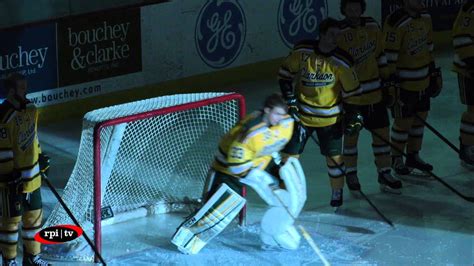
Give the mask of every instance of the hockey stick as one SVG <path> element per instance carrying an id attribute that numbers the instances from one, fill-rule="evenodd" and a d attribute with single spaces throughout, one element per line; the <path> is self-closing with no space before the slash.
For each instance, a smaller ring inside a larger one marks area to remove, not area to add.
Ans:
<path id="1" fill-rule="evenodd" d="M 450 190 L 460 197 L 469 202 L 474 202 L 474 197 L 470 197 L 465 195 L 461 193 L 432 172 L 433 171 L 424 171 L 427 173 L 445 186 Z M 369 130 L 369 131 L 380 139 L 386 144 L 389 145 L 398 152 L 407 158 L 407 154 L 403 151 L 397 147 L 395 146 L 387 140 L 382 137 L 381 135 L 374 131 Z"/>
<path id="2" fill-rule="evenodd" d="M 377 208 L 365 194 L 361 189 L 358 191 L 369 204 L 379 215 L 380 216 L 392 227 L 394 227 L 394 224 L 380 212 Z"/>
<path id="3" fill-rule="evenodd" d="M 305 229 L 302 225 L 298 225 L 299 228 L 303 235 L 303 236 L 308 243 L 321 260 L 325 266 L 329 266 L 330 265 L 326 258 L 324 256 L 311 236 Z M 272 193 L 278 200 L 282 206 L 294 221 L 296 221 L 296 217 L 290 212 L 281 199 L 278 195 L 277 192 L 276 194 L 272 188 Z"/>
<path id="4" fill-rule="evenodd" d="M 418 114 L 415 114 L 415 117 L 420 121 L 427 127 L 437 136 L 443 141 L 451 148 L 459 154 L 460 154 L 460 150 L 451 142 L 446 138 L 438 131 L 428 123 L 425 119 L 421 118 Z"/>
<path id="5" fill-rule="evenodd" d="M 380 217 L 392 227 L 394 227 L 393 223 L 381 212 L 361 190 L 359 190 L 360 193 L 363 197 L 376 212 Z M 341 172 L 345 175 L 345 171 L 335 160 L 330 157 L 329 157 L 331 160 Z M 299 117 L 296 116 L 298 115 L 292 115 L 293 119 L 294 118 L 296 123 L 297 123 L 306 130 L 306 126 L 303 125 L 300 121 Z M 310 134 L 311 139 L 320 147 L 320 145 L 319 141 L 315 138 L 313 134 Z"/>
<path id="6" fill-rule="evenodd" d="M 358 191 L 369 204 L 376 212 L 380 217 L 392 227 L 394 227 L 393 223 L 386 217 L 383 214 L 371 201 L 362 191 L 361 189 Z M 329 157 L 339 170 L 345 174 L 345 170 L 333 159 L 330 157 Z M 310 136 L 316 144 L 320 147 L 320 145 L 319 141 L 315 138 L 313 134 L 310 135 Z"/>
<path id="7" fill-rule="evenodd" d="M 55 196 L 70 218 L 72 219 L 76 226 L 82 228 L 79 223 L 65 203 L 54 187 L 53 187 L 48 178 L 44 172 L 41 172 L 43 179 L 46 183 L 49 188 Z M 87 235 L 85 231 L 83 231 L 83 235 L 89 245 L 93 250 L 95 254 L 99 259 L 101 263 L 105 266 L 107 265 L 95 246 Z"/>
<path id="8" fill-rule="evenodd" d="M 318 247 L 309 234 L 302 225 L 298 225 L 299 228 L 303 235 L 310 245 L 320 258 L 325 266 L 329 266 L 330 264 L 326 259 Z"/>

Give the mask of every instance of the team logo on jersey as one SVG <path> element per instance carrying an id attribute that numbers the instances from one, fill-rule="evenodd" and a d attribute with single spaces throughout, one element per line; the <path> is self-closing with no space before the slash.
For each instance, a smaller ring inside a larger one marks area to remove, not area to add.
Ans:
<path id="1" fill-rule="evenodd" d="M 327 73 L 319 71 L 314 72 L 310 71 L 309 72 L 306 68 L 302 68 L 301 75 L 302 79 L 301 81 L 303 86 L 313 87 L 315 86 L 319 87 L 322 86 L 326 86 L 330 85 L 335 82 L 335 78 L 333 73 Z"/>
<path id="2" fill-rule="evenodd" d="M 209 0 L 203 7 L 200 12 L 197 20 L 195 32 L 195 41 L 197 50 L 202 60 L 209 66 L 213 68 L 222 68 L 228 66 L 237 58 L 240 53 L 244 43 L 246 35 L 246 22 L 243 10 L 237 0 Z"/>
<path id="3" fill-rule="evenodd" d="M 318 34 L 319 24 L 322 20 L 326 18 L 328 14 L 327 5 L 327 0 L 281 0 L 279 5 L 278 18 L 279 34 L 286 45 L 291 48 L 299 41 L 306 39 L 316 39 Z"/>

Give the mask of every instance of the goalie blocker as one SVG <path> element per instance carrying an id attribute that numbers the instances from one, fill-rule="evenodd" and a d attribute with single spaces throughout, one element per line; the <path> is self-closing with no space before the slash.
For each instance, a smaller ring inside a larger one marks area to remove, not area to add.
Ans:
<path id="1" fill-rule="evenodd" d="M 257 193 L 270 207 L 263 216 L 261 223 L 261 240 L 267 245 L 290 249 L 298 249 L 301 237 L 293 225 L 295 219 L 301 211 L 306 200 L 306 188 L 305 177 L 299 161 L 295 158 L 289 158 L 285 165 L 280 168 L 279 174 L 285 185 L 286 189 L 281 189 L 279 185 L 280 181 L 266 172 L 255 167 L 241 182 L 253 188 Z M 235 218 L 246 202 L 241 196 L 224 183 L 219 188 L 196 214 L 181 224 L 171 241 L 182 252 L 186 254 L 197 254 L 210 240 L 216 236 Z"/>

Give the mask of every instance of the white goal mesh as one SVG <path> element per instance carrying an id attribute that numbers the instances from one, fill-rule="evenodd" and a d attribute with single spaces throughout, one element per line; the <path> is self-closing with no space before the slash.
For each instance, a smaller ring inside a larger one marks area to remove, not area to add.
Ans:
<path id="1" fill-rule="evenodd" d="M 132 212 L 145 206 L 149 212 L 161 212 L 168 211 L 178 206 L 200 200 L 207 172 L 220 138 L 237 123 L 245 111 L 243 96 L 233 93 L 197 93 L 167 96 L 144 100 L 100 109 L 89 112 L 84 116 L 81 140 L 77 160 L 70 178 L 64 190 L 62 197 L 89 237 L 94 237 L 96 244 L 100 249 L 100 223 L 95 222 L 95 213 L 100 213 L 100 208 L 110 208 L 116 217 L 123 213 Z M 91 260 L 91 254 L 84 253 L 82 249 L 87 249 L 85 244 L 72 243 L 78 249 L 75 253 L 70 246 L 63 245 L 45 246 L 46 256 L 83 260 Z M 45 227 L 63 224 L 74 224 L 59 203 L 47 219 Z M 94 148 L 97 155 L 94 160 Z M 103 225 L 108 220 L 102 220 Z"/>

